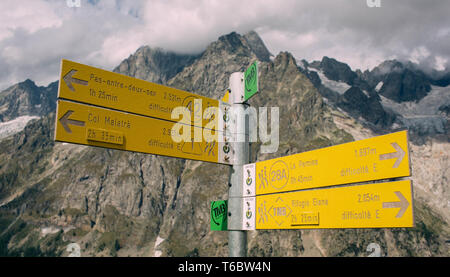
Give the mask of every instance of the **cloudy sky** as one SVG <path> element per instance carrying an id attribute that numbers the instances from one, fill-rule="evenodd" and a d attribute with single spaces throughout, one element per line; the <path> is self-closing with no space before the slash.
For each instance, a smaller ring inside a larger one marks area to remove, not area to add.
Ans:
<path id="1" fill-rule="evenodd" d="M 387 59 L 411 60 L 429 69 L 445 70 L 450 68 L 450 1 L 444 0 L 244 0 L 95 0 L 0 0 L 0 91 L 29 77 L 39 85 L 45 85 L 58 79 L 60 60 L 64 58 L 110 70 L 144 44 L 184 53 L 199 53 L 220 36 L 235 31 L 242 34 L 255 29 L 275 56 L 281 51 L 290 51 L 297 59 L 318 60 L 325 55 L 347 63 L 354 69 L 370 69 Z M 379 2 L 382 7 L 370 7 Z"/>

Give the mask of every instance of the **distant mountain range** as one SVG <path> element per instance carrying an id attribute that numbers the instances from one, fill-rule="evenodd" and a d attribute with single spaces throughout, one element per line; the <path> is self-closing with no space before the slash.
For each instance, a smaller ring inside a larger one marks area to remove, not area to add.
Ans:
<path id="1" fill-rule="evenodd" d="M 360 70 L 352 71 L 348 65 L 331 58 L 323 57 L 322 61 L 316 61 L 309 63 L 304 60 L 299 62 L 302 71 L 310 80 L 329 104 L 341 109 L 376 131 L 390 131 L 401 128 L 408 128 L 415 139 L 419 140 L 428 135 L 443 134 L 448 134 L 449 126 L 450 87 L 448 87 L 448 76 L 444 75 L 441 79 L 433 79 L 418 69 L 411 62 L 405 65 L 395 60 L 385 61 L 371 71 L 360 72 Z"/>
<path id="2" fill-rule="evenodd" d="M 450 238 L 450 195 L 449 122 L 450 100 L 449 73 L 438 72 L 431 77 L 411 63 L 406 64 L 393 60 L 384 62 L 370 71 L 353 70 L 346 64 L 329 57 L 310 62 L 297 59 L 285 51 L 273 56 L 255 31 L 244 35 L 232 33 L 220 37 L 199 55 L 180 55 L 157 48 L 141 47 L 116 67 L 115 72 L 181 89 L 220 100 L 227 87 L 231 72 L 242 71 L 254 61 L 259 61 L 260 93 L 248 102 L 255 107 L 280 106 L 280 147 L 276 154 L 260 154 L 260 143 L 251 144 L 251 162 L 301 152 L 382 134 L 405 128 L 409 129 L 414 188 L 414 210 L 416 226 L 410 229 L 282 230 L 263 230 L 248 232 L 248 252 L 250 256 L 367 256 L 367 244 L 374 242 L 380 245 L 383 256 L 449 256 L 449 245 L 444 242 Z M 73 241 L 80 245 L 82 256 L 227 256 L 227 233 L 209 231 L 209 201 L 227 198 L 229 166 L 54 142 L 53 136 L 58 82 L 40 88 L 30 79 L 12 86 L 0 93 L 0 221 L 0 256 L 67 256 L 66 246 Z"/>
<path id="3" fill-rule="evenodd" d="M 420 70 L 417 65 L 410 62 L 404 64 L 396 60 L 385 61 L 373 69 L 362 72 L 358 69 L 354 71 L 346 64 L 335 59 L 324 56 L 321 61 L 308 62 L 304 60 L 297 60 L 300 71 L 311 81 L 323 97 L 327 103 L 343 110 L 356 119 L 361 120 L 370 127 L 380 132 L 401 128 L 408 128 L 411 132 L 420 136 L 431 134 L 447 134 L 449 126 L 448 119 L 450 111 L 450 88 L 446 88 L 450 83 L 450 73 L 434 72 L 433 77 Z M 181 55 L 158 48 L 153 49 L 147 46 L 143 46 L 118 65 L 114 71 L 146 80 L 153 80 L 157 83 L 165 83 L 188 66 L 202 55 Z M 45 87 L 37 87 L 33 81 L 29 79 L 14 85 L 0 93 L 0 122 L 6 122 L 21 116 L 42 116 L 56 110 L 55 100 L 57 94 L 58 80 Z M 247 46 L 257 55 L 258 59 L 267 62 L 272 55 L 266 48 L 256 32 L 250 32 L 246 37 Z"/>
<path id="4" fill-rule="evenodd" d="M 56 104 L 55 100 L 57 96 L 58 82 L 56 81 L 50 84 L 46 87 L 40 86 L 39 88 L 32 80 L 28 79 L 24 81 L 14 85 L 5 90 L 0 93 L 0 121 L 5 122 L 16 118 L 20 116 L 43 116 L 47 115 L 51 112 L 54 112 L 56 108 Z"/>

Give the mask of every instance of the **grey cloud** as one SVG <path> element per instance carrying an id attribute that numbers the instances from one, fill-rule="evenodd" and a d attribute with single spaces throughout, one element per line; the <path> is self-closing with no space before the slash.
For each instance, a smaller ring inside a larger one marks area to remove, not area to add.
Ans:
<path id="1" fill-rule="evenodd" d="M 61 25 L 40 29 L 34 32 L 22 28 L 12 29 L 12 35 L 0 41 L 0 66 L 1 70 L 0 79 L 0 89 L 4 89 L 10 85 L 28 78 L 35 80 L 40 85 L 45 85 L 58 79 L 61 59 L 69 59 L 106 68 L 111 69 L 117 64 L 112 64 L 110 60 L 98 60 L 95 53 L 101 51 L 107 38 L 116 31 L 129 28 L 134 24 L 135 20 L 119 13 L 111 14 L 111 7 L 100 10 L 90 7 L 87 4 L 78 9 L 84 9 L 84 12 L 74 11 L 72 16 L 62 16 L 64 19 Z M 67 7 L 59 5 L 58 9 L 68 9 Z M 116 20 L 109 20 L 107 16 L 111 16 Z"/>
<path id="2" fill-rule="evenodd" d="M 220 36 L 234 31 L 245 33 L 253 29 L 257 31 L 273 54 L 283 51 L 291 51 L 296 58 L 309 60 L 320 59 L 326 55 L 348 63 L 354 69 L 370 69 L 387 59 L 411 60 L 414 55 L 422 67 L 433 70 L 438 59 L 443 67 L 450 68 L 450 1 L 442 0 L 429 1 L 417 0 L 381 0 L 382 8 L 369 8 L 364 0 L 323 0 L 299 1 L 293 0 L 217 1 L 185 0 L 155 1 L 82 1 L 82 8 L 69 9 L 59 2 L 52 0 L 55 5 L 55 14 L 61 17 L 63 25 L 44 28 L 32 33 L 17 28 L 10 37 L 0 41 L 0 89 L 26 78 L 31 78 L 41 84 L 58 79 L 59 61 L 62 57 L 108 69 L 112 68 L 143 44 L 184 53 L 199 53 Z M 429 55 L 416 55 L 424 48 Z"/>
<path id="3" fill-rule="evenodd" d="M 431 57 L 424 58 L 424 65 L 429 63 L 437 56 L 447 59 L 447 66 L 450 62 L 450 51 L 449 36 L 437 36 L 439 32 L 444 33 L 450 27 L 450 18 L 448 14 L 450 7 L 450 1 L 395 1 L 381 0 L 382 8 L 369 8 L 364 0 L 353 0 L 351 1 L 314 1 L 302 2 L 293 8 L 297 10 L 298 19 L 288 18 L 276 30 L 268 24 L 266 30 L 276 31 L 281 33 L 287 30 L 294 33 L 300 34 L 309 32 L 318 36 L 316 43 L 308 49 L 289 45 L 289 41 L 283 41 L 277 44 L 277 47 L 287 46 L 291 48 L 298 58 L 320 58 L 324 55 L 332 55 L 333 51 L 339 53 L 335 58 L 348 62 L 352 62 L 352 67 L 365 69 L 375 65 L 379 59 L 397 58 L 403 60 L 409 60 L 414 49 L 424 46 L 430 53 Z M 371 66 L 365 64 L 362 60 L 354 59 L 353 57 L 365 57 L 373 62 Z M 269 35 L 266 40 L 270 39 Z"/>

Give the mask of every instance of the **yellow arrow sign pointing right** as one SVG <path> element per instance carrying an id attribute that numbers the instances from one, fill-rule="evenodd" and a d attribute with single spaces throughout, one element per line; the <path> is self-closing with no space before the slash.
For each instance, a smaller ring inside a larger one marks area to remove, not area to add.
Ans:
<path id="1" fill-rule="evenodd" d="M 380 160 L 396 159 L 396 161 L 393 166 L 393 168 L 398 168 L 400 164 L 405 156 L 405 152 L 396 142 L 392 142 L 394 143 L 391 143 L 392 147 L 396 149 L 396 152 L 389 153 L 385 154 L 381 154 L 379 157 Z"/>
<path id="2" fill-rule="evenodd" d="M 410 227 L 414 224 L 412 207 L 413 199 L 411 180 L 402 181 L 327 188 L 261 195 L 256 195 L 256 229 L 310 229 L 333 228 L 377 228 Z M 400 201 L 392 202 L 396 196 Z M 400 208 L 399 212 L 393 208 Z"/>
<path id="3" fill-rule="evenodd" d="M 255 163 L 255 175 L 251 181 L 255 183 L 256 195 L 275 193 L 328 186 L 400 177 L 410 176 L 408 141 L 407 130 L 366 139 L 314 150 L 274 159 L 262 161 Z M 397 151 L 392 153 L 392 148 Z"/>
<path id="4" fill-rule="evenodd" d="M 383 202 L 382 207 L 385 208 L 400 208 L 396 216 L 396 218 L 400 218 L 402 217 L 409 206 L 409 202 L 408 201 L 403 195 L 400 191 L 395 191 L 395 193 L 400 200 L 401 201 L 395 202 Z"/>

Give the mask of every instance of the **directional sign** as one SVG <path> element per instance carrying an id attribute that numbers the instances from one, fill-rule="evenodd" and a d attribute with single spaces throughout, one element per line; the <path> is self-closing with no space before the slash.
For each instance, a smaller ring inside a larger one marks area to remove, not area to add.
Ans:
<path id="1" fill-rule="evenodd" d="M 393 182 L 331 188 L 312 190 L 307 190 L 283 193 L 256 196 L 256 229 L 309 229 L 332 228 L 380 228 L 403 227 L 413 227 L 414 223 L 413 216 L 413 204 L 412 185 L 410 180 Z"/>
<path id="2" fill-rule="evenodd" d="M 256 195 L 336 185 L 399 177 L 410 176 L 410 169 L 407 130 L 377 137 L 319 149 L 275 159 L 263 161 L 246 165 L 246 170 L 243 182 L 244 186 L 250 184 L 255 183 Z"/>
<path id="3" fill-rule="evenodd" d="M 219 100 L 212 99 L 180 90 L 153 83 L 116 73 L 77 63 L 67 60 L 62 60 L 61 67 L 61 72 L 58 97 L 64 99 L 108 108 L 167 120 L 176 121 L 171 118 L 171 114 L 174 108 L 181 106 L 188 108 L 191 112 L 192 125 L 203 127 L 209 122 L 209 119 L 205 119 L 202 115 L 208 107 L 219 107 Z M 201 101 L 193 101 L 199 98 Z"/>
<path id="4" fill-rule="evenodd" d="M 203 140 L 200 142 L 174 142 L 172 137 L 174 122 L 117 111 L 102 108 L 63 100 L 58 100 L 56 122 L 55 141 L 67 142 L 86 145 L 146 153 L 203 161 L 229 164 L 229 161 L 221 160 L 218 156 L 218 150 L 219 144 L 217 140 L 209 142 Z M 199 127 L 189 126 L 193 132 L 201 132 L 205 130 Z M 213 130 L 209 130 L 214 136 L 219 133 Z"/>
<path id="5" fill-rule="evenodd" d="M 255 62 L 251 64 L 249 68 L 245 71 L 244 76 L 245 87 L 244 90 L 244 101 L 246 101 L 258 92 L 259 87 L 258 84 L 258 65 L 256 61 Z"/>
<path id="6" fill-rule="evenodd" d="M 212 201 L 211 204 L 210 223 L 210 227 L 212 231 L 226 231 L 227 229 L 228 208 L 227 207 L 228 201 L 226 200 L 223 200 L 219 201 Z"/>

